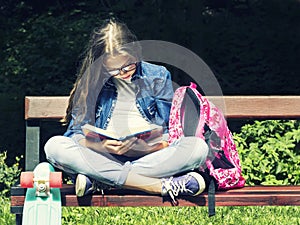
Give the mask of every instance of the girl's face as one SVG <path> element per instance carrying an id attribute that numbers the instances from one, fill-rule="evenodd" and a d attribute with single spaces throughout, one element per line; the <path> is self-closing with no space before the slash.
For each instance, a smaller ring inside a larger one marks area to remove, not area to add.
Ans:
<path id="1" fill-rule="evenodd" d="M 108 56 L 104 62 L 104 65 L 107 70 L 110 74 L 110 75 L 120 79 L 125 79 L 123 80 L 131 79 L 131 78 L 134 73 L 136 69 L 136 63 L 135 59 L 131 56 L 125 55 L 118 55 L 114 56 Z"/>

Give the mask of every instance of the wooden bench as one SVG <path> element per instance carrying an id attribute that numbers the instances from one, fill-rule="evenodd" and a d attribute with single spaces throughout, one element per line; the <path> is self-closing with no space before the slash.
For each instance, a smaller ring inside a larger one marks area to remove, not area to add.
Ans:
<path id="1" fill-rule="evenodd" d="M 226 106 L 225 114 L 228 119 L 296 119 L 300 118 L 300 96 L 226 96 L 222 97 L 207 97 L 217 104 L 221 103 Z M 52 120 L 59 120 L 64 116 L 68 101 L 68 97 L 25 97 L 25 104 L 26 137 L 25 170 L 33 170 L 36 165 L 40 162 L 40 155 L 43 150 L 43 146 L 40 146 L 40 126 L 43 121 Z M 218 191 L 215 196 L 215 200 L 216 206 L 285 206 L 287 205 L 300 206 L 300 186 L 252 186 L 225 191 Z M 150 195 L 142 192 L 126 190 L 114 190 L 106 191 L 104 195 L 100 194 L 78 198 L 75 194 L 74 185 L 68 185 L 64 184 L 61 190 L 62 198 L 62 206 L 96 206 L 100 207 L 121 206 L 172 206 L 170 200 L 157 195 Z M 21 224 L 22 212 L 26 189 L 16 186 L 11 189 L 11 213 L 16 214 L 17 224 Z M 204 193 L 199 196 L 179 198 L 179 206 L 208 206 L 208 194 Z"/>

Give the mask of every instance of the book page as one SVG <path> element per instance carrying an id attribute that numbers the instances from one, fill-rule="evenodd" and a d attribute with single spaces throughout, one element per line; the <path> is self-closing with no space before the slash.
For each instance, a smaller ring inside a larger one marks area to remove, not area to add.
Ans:
<path id="1" fill-rule="evenodd" d="M 155 125 L 152 127 L 150 127 L 154 129 L 143 130 L 142 128 L 138 129 L 137 130 L 136 128 L 134 133 L 132 129 L 130 132 L 129 130 L 127 134 L 122 134 L 122 136 L 116 134 L 116 133 L 112 132 L 99 128 L 96 127 L 89 124 L 85 124 L 82 128 L 83 132 L 87 139 L 94 141 L 100 141 L 104 139 L 110 139 L 123 141 L 132 137 L 136 137 L 145 140 L 145 141 L 162 136 L 163 130 L 164 129 L 160 126 Z"/>

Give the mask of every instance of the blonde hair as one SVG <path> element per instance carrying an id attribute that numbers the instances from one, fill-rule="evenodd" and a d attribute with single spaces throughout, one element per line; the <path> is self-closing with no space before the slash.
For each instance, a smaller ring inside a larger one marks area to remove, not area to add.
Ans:
<path id="1" fill-rule="evenodd" d="M 140 47 L 135 36 L 124 23 L 118 22 L 114 19 L 111 19 L 104 22 L 103 26 L 97 28 L 93 31 L 80 69 L 78 73 L 77 79 L 72 90 L 71 89 L 68 109 L 67 107 L 66 115 L 62 121 L 66 124 L 70 122 L 73 110 L 73 113 L 77 114 L 78 120 L 84 119 L 84 115 L 88 113 L 88 110 L 94 110 L 92 109 L 88 109 L 87 99 L 90 91 L 91 86 L 99 81 L 100 76 L 102 69 L 102 62 L 106 57 L 113 56 L 120 54 L 125 54 L 133 57 L 138 60 L 140 57 Z M 95 108 L 96 101 L 94 96 L 92 99 L 89 99 L 89 104 L 93 104 Z"/>

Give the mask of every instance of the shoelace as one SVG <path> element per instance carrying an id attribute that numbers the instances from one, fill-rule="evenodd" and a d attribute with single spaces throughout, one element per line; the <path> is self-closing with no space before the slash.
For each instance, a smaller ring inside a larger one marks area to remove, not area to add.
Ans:
<path id="1" fill-rule="evenodd" d="M 191 190 L 187 189 L 185 184 L 190 180 L 190 177 L 188 175 L 185 179 L 179 180 L 175 180 L 175 182 L 173 177 L 171 177 L 167 180 L 164 181 L 164 186 L 167 192 L 170 196 L 174 204 L 177 205 L 178 203 L 178 202 L 175 197 L 176 197 L 180 194 L 179 193 L 189 193 L 193 194 L 193 192 Z"/>
<path id="2" fill-rule="evenodd" d="M 101 192 L 102 195 L 104 195 L 104 190 L 108 190 L 111 189 L 111 186 L 105 184 L 100 182 L 94 181 L 92 183 L 92 187 L 89 189 L 93 191 L 93 193 L 97 192 Z"/>

